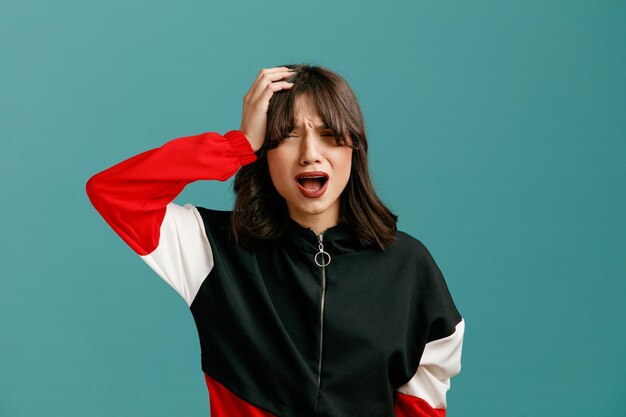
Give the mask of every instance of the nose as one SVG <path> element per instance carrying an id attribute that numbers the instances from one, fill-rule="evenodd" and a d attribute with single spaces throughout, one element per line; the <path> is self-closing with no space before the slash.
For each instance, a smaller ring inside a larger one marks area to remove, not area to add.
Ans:
<path id="1" fill-rule="evenodd" d="M 301 142 L 300 157 L 300 161 L 301 165 L 321 163 L 321 157 L 320 150 L 319 141 L 316 134 L 309 134 L 311 133 L 305 135 L 305 136 Z"/>

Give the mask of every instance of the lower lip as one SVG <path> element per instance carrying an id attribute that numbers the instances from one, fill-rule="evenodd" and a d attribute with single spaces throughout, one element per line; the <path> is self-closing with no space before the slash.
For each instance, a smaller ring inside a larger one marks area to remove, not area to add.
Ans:
<path id="1" fill-rule="evenodd" d="M 296 180 L 296 184 L 299 190 L 305 197 L 310 198 L 314 198 L 322 196 L 325 192 L 327 188 L 329 182 L 328 178 L 323 185 L 319 190 L 315 191 L 309 190 L 305 188 Z"/>

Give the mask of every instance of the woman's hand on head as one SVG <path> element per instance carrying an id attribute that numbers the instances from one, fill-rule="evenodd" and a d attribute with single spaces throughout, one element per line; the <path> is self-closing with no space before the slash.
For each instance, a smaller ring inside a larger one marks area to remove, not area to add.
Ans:
<path id="1" fill-rule="evenodd" d="M 243 98 L 243 107 L 240 131 L 246 136 L 255 152 L 261 148 L 264 142 L 265 138 L 267 123 L 267 111 L 269 106 L 269 102 L 274 92 L 284 89 L 289 89 L 294 84 L 282 80 L 295 73 L 294 71 L 286 67 L 276 67 L 272 68 L 265 68 L 261 70 L 249 90 Z"/>

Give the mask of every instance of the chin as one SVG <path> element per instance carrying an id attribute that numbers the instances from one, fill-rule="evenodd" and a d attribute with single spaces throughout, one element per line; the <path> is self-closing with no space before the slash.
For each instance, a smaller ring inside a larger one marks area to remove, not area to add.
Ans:
<path id="1" fill-rule="evenodd" d="M 325 206 L 318 206 L 312 207 L 308 206 L 310 207 L 298 207 L 296 208 L 299 213 L 310 215 L 319 215 L 325 213 L 331 207 Z"/>
<path id="2" fill-rule="evenodd" d="M 319 215 L 324 213 L 331 209 L 332 205 L 328 203 L 315 201 L 317 202 L 314 202 L 305 203 L 294 205 L 294 211 L 306 215 Z"/>

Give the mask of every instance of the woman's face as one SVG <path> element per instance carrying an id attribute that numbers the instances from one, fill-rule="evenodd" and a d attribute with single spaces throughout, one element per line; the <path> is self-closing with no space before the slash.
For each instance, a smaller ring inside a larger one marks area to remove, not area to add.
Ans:
<path id="1" fill-rule="evenodd" d="M 348 146 L 338 145 L 332 131 L 324 126 L 321 118 L 302 98 L 298 98 L 294 104 L 296 127 L 276 148 L 267 151 L 267 158 L 270 176 L 277 191 L 286 201 L 290 217 L 302 225 L 314 228 L 318 234 L 328 228 L 338 224 L 340 202 L 339 198 L 349 179 L 351 168 L 352 148 Z M 303 175 L 312 175 L 324 178 L 298 179 Z"/>

